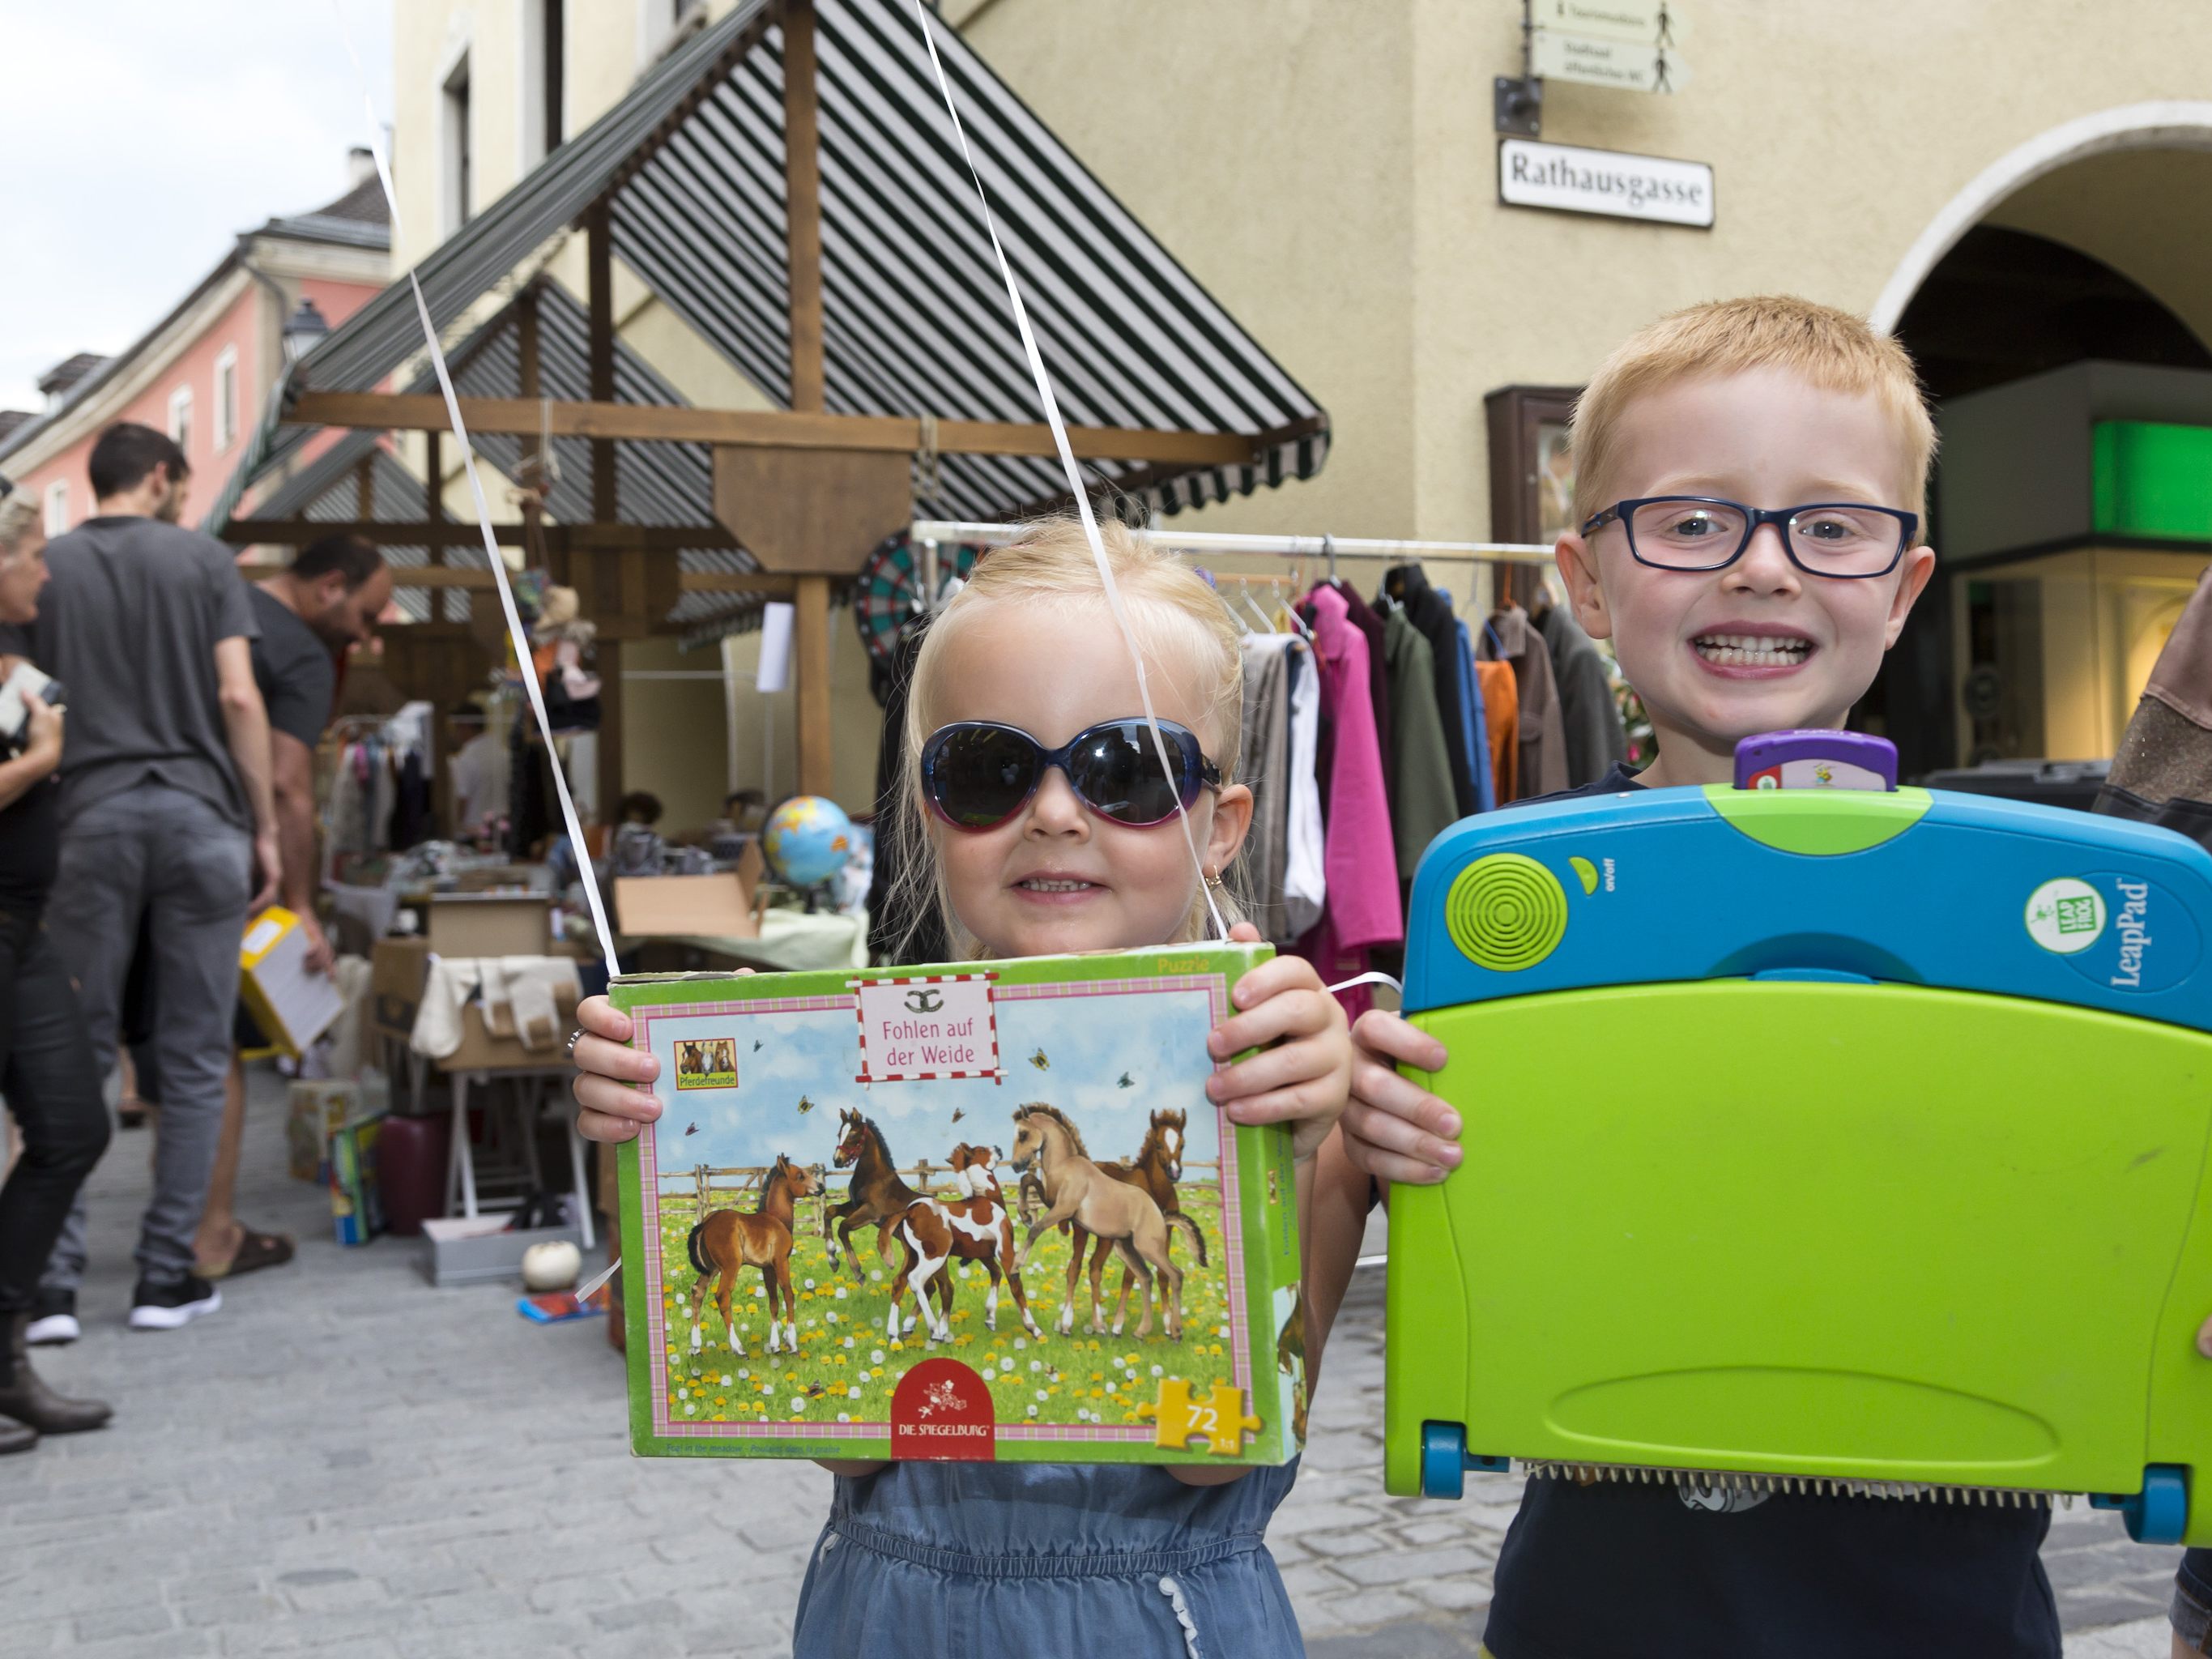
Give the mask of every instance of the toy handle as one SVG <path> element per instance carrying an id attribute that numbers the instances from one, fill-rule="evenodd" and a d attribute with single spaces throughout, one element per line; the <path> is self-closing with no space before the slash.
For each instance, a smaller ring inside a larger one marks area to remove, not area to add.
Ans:
<path id="1" fill-rule="evenodd" d="M 1789 787 L 1850 789 L 1889 793 L 1896 788 L 1896 750 L 1887 739 L 1868 734 L 1830 730 L 1793 730 L 1759 734 L 1740 740 L 1735 755 L 1735 787 L 1740 790 Z"/>

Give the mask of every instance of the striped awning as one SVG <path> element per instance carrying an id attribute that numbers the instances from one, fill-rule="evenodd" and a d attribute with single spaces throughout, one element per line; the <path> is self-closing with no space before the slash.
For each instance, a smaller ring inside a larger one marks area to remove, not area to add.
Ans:
<path id="1" fill-rule="evenodd" d="M 954 30 L 929 18 L 1062 408 L 1073 424 L 1251 436 L 1255 464 L 1226 468 L 1095 462 L 1094 477 L 1167 513 L 1316 473 L 1329 443 L 1328 416 L 1031 113 Z M 630 94 L 426 258 L 417 272 L 435 325 L 443 331 L 610 191 L 613 250 L 689 327 L 772 399 L 788 404 L 781 40 L 770 0 L 746 0 L 644 76 Z M 831 412 L 1027 422 L 1041 418 L 987 239 L 908 0 L 816 0 L 826 404 Z M 296 382 L 323 391 L 372 390 L 417 355 L 422 346 L 411 296 L 402 283 L 367 305 L 300 364 Z M 931 509 L 950 518 L 1000 519 L 1064 496 L 1065 481 L 1051 459 L 945 455 Z M 623 442 L 618 453 L 702 451 L 682 446 Z"/>
<path id="2" fill-rule="evenodd" d="M 351 432 L 272 493 L 255 511 L 256 517 L 419 524 L 426 513 L 422 483 L 387 447 L 380 433 Z M 711 525 L 711 464 L 704 446 L 684 443 L 622 443 L 616 446 L 618 522 L 640 525 Z M 585 307 L 556 282 L 542 277 L 530 285 L 537 302 L 540 394 L 561 402 L 588 398 L 588 327 Z M 521 395 L 520 298 L 495 314 L 449 355 L 457 391 L 463 397 L 514 399 Z M 577 524 L 592 521 L 591 440 L 561 436 L 550 441 L 555 467 L 544 507 L 553 522 Z M 694 592 L 684 593 L 667 619 L 696 629 L 750 623 L 762 602 L 758 595 Z M 683 406 L 685 400 L 625 343 L 617 340 L 615 398 L 623 403 Z M 539 441 L 510 434 L 471 434 L 480 461 L 513 481 Z M 680 570 L 744 572 L 757 568 L 749 554 L 711 546 L 678 551 Z M 447 563 L 459 568 L 484 568 L 482 547 L 467 542 L 447 547 Z M 374 455 L 369 513 L 359 512 L 359 462 Z M 419 547 L 386 549 L 390 562 L 405 568 L 425 564 L 428 554 Z M 425 593 L 415 589 L 403 593 L 401 607 L 420 621 L 430 614 Z M 408 390 L 434 392 L 434 378 L 425 372 Z M 499 479 L 484 481 L 497 509 Z"/>

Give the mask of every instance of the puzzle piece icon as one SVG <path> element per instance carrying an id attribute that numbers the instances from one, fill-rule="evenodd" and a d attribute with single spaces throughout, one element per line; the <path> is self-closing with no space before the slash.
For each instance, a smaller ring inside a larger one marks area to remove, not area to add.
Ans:
<path id="1" fill-rule="evenodd" d="M 1162 1379 L 1157 1402 L 1138 1407 L 1138 1416 L 1152 1419 L 1156 1425 L 1155 1445 L 1165 1449 L 1188 1449 L 1191 1439 L 1203 1438 L 1212 1455 L 1234 1456 L 1241 1452 L 1243 1436 L 1248 1431 L 1256 1435 L 1262 1427 L 1261 1419 L 1246 1413 L 1243 1391 L 1229 1384 L 1216 1384 L 1206 1399 L 1194 1398 L 1186 1379 Z"/>

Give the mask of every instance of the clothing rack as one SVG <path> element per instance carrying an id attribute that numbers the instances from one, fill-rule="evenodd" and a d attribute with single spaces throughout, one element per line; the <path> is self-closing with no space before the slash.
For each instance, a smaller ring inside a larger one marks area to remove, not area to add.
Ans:
<path id="1" fill-rule="evenodd" d="M 1544 565 L 1552 562 L 1554 550 L 1547 544 L 1455 542 L 1143 529 L 1132 532 L 1149 543 L 1193 554 L 1236 554 L 1323 560 L 1331 565 L 1339 558 L 1404 562 L 1428 559 Z M 969 521 L 915 520 L 909 533 L 918 544 L 951 542 L 994 546 L 1011 544 L 1027 532 L 1028 526 Z"/>

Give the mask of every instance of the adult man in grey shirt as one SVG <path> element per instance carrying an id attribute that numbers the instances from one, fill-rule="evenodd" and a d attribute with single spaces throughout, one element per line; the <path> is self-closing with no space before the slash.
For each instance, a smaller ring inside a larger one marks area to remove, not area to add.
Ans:
<path id="1" fill-rule="evenodd" d="M 146 427 L 122 422 L 102 434 L 88 459 L 96 516 L 48 545 L 49 582 L 31 632 L 31 656 L 66 688 L 70 725 L 60 767 L 61 868 L 47 911 L 47 928 L 79 987 L 88 1032 L 102 1074 L 115 1065 L 120 999 L 142 914 L 148 917 L 156 1004 L 155 1042 L 164 1080 L 152 1197 L 143 1218 L 131 1323 L 137 1328 L 173 1328 L 220 1306 L 219 1293 L 194 1273 L 194 1243 L 222 1115 L 242 935 L 248 915 L 273 900 L 280 866 L 272 796 L 270 726 L 250 658 L 257 628 L 246 587 L 227 549 L 178 525 L 190 484 L 185 456 L 173 441 Z M 73 1216 L 42 1280 L 32 1340 L 76 1335 L 75 1295 L 86 1266 L 83 1227 Z"/>

